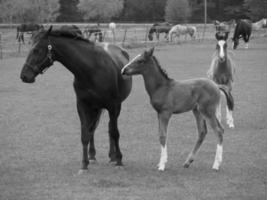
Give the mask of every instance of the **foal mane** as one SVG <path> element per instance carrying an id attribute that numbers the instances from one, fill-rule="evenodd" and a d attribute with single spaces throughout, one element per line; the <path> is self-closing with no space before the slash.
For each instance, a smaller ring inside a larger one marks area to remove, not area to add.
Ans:
<path id="1" fill-rule="evenodd" d="M 152 56 L 152 58 L 156 65 L 159 70 L 164 77 L 168 80 L 172 80 L 168 75 L 166 70 L 162 68 L 159 62 L 155 56 Z"/>

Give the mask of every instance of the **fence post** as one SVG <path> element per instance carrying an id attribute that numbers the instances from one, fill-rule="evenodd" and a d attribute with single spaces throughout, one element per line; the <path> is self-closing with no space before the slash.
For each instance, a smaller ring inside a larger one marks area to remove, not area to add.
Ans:
<path id="1" fill-rule="evenodd" d="M 2 33 L 0 31 L 0 59 L 3 59 L 3 55 L 2 44 Z"/>
<path id="2" fill-rule="evenodd" d="M 124 35 L 122 43 L 122 45 L 123 47 L 126 39 L 127 28 L 125 28 Z"/>

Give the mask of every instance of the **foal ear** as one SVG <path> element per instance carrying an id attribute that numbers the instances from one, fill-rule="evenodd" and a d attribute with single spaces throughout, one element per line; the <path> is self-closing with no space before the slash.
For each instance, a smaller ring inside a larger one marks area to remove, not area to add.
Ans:
<path id="1" fill-rule="evenodd" d="M 145 57 L 148 58 L 152 56 L 154 51 L 154 47 L 150 48 L 149 50 L 145 51 Z"/>
<path id="2" fill-rule="evenodd" d="M 226 41 L 228 38 L 229 32 L 225 32 L 224 40 Z"/>

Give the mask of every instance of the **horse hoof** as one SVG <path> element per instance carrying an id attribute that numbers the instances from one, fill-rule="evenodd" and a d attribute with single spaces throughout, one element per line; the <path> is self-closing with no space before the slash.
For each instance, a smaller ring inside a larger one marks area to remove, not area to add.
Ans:
<path id="1" fill-rule="evenodd" d="M 94 158 L 95 159 L 91 159 L 93 158 L 89 159 L 89 163 L 92 164 L 97 164 L 97 160 Z"/>
<path id="2" fill-rule="evenodd" d="M 123 170 L 124 168 L 124 166 L 122 165 L 116 165 L 115 168 L 117 170 Z"/>
<path id="3" fill-rule="evenodd" d="M 187 161 L 183 164 L 184 169 L 185 168 L 189 168 L 190 164 L 195 160 L 191 159 Z"/>
<path id="4" fill-rule="evenodd" d="M 185 168 L 189 168 L 190 164 L 188 163 L 184 163 L 186 164 L 183 164 L 184 169 Z"/>
<path id="5" fill-rule="evenodd" d="M 83 175 L 88 173 L 88 169 L 81 169 L 78 171 L 78 175 Z"/>

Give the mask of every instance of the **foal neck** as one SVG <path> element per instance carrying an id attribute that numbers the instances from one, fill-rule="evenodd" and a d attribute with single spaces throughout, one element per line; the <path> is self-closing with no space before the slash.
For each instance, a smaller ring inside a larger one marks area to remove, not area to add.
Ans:
<path id="1" fill-rule="evenodd" d="M 157 60 L 154 56 L 152 56 L 149 65 L 151 66 L 147 66 L 147 70 L 142 74 L 144 79 L 146 91 L 147 91 L 150 97 L 160 88 L 167 86 L 172 79 L 170 79 L 164 69 L 162 69 Z"/>

